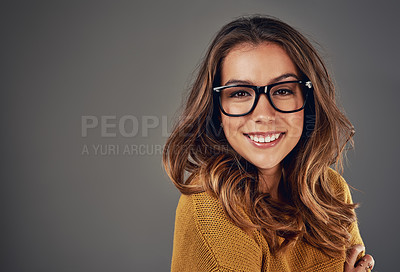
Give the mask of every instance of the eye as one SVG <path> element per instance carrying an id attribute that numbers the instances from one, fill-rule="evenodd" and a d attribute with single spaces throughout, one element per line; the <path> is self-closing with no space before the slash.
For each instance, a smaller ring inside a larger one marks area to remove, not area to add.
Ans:
<path id="1" fill-rule="evenodd" d="M 251 96 L 252 95 L 248 92 L 243 90 L 239 90 L 241 91 L 236 91 L 231 93 L 230 96 L 231 97 L 236 97 L 240 98 L 241 97 Z"/>
<path id="2" fill-rule="evenodd" d="M 247 100 L 252 99 L 255 97 L 255 93 L 253 89 L 245 86 L 231 86 L 233 87 L 228 87 L 223 90 L 221 94 L 223 99 L 229 99 L 233 101 L 240 102 L 249 101 Z"/>
<path id="3" fill-rule="evenodd" d="M 293 95 L 295 93 L 292 90 L 288 89 L 282 89 L 284 88 L 273 91 L 272 95 L 285 96 Z"/>

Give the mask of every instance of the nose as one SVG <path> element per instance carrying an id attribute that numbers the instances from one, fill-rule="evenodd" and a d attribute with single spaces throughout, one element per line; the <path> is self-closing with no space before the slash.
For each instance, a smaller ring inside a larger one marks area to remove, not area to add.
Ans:
<path id="1" fill-rule="evenodd" d="M 257 122 L 267 122 L 271 121 L 275 119 L 276 110 L 274 109 L 270 103 L 270 102 L 265 94 L 261 94 L 255 108 L 251 114 L 252 118 Z"/>

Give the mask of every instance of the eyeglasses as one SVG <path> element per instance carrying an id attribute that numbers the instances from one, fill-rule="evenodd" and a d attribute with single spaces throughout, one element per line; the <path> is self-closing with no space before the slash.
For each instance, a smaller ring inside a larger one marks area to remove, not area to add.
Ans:
<path id="1" fill-rule="evenodd" d="M 213 91 L 219 95 L 219 107 L 224 114 L 228 116 L 237 117 L 246 115 L 252 112 L 255 108 L 261 94 L 266 94 L 269 102 L 275 110 L 284 113 L 290 113 L 297 112 L 304 109 L 309 91 L 312 87 L 311 81 L 305 81 L 300 80 L 296 81 L 290 81 L 280 82 L 264 86 L 242 85 L 234 85 L 222 86 L 213 88 Z"/>

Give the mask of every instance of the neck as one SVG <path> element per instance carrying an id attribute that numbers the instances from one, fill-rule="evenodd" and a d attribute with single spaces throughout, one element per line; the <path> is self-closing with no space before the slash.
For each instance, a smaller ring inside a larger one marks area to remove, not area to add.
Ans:
<path id="1" fill-rule="evenodd" d="M 279 165 L 273 169 L 270 169 L 266 170 L 260 169 L 259 174 L 260 172 L 259 179 L 259 190 L 263 193 L 269 193 L 274 200 L 279 200 L 278 187 L 279 189 L 279 183 L 281 179 L 282 173 L 282 167 L 283 166 Z"/>

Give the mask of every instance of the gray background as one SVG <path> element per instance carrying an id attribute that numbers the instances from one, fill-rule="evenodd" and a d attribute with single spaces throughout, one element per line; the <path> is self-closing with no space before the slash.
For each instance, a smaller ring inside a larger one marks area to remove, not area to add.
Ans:
<path id="1" fill-rule="evenodd" d="M 162 169 L 160 152 L 156 150 L 166 142 L 165 130 L 170 130 L 174 115 L 193 77 L 193 73 L 213 36 L 221 26 L 239 15 L 261 13 L 273 15 L 289 23 L 319 43 L 318 47 L 325 59 L 338 87 L 339 98 L 356 130 L 356 148 L 349 153 L 349 162 L 344 175 L 349 184 L 358 189 L 352 191 L 354 200 L 361 203 L 358 213 L 361 232 L 368 250 L 376 259 L 376 271 L 394 271 L 398 268 L 399 222 L 399 180 L 396 170 L 400 148 L 398 137 L 399 98 L 399 8 L 395 1 L 227 1 L 206 1 L 2 1 L 0 6 L 1 132 L 1 225 L 1 271 L 169 271 L 172 250 L 174 215 L 179 194 Z M 113 116 L 107 123 L 117 125 L 105 130 L 116 135 L 106 137 L 99 126 L 89 130 L 86 137 L 82 137 L 81 118 L 90 115 L 98 117 Z M 144 149 L 132 154 L 113 153 L 97 154 L 91 149 L 93 145 L 135 146 Z M 125 131 L 139 128 L 135 137 L 123 137 L 118 126 L 119 119 L 131 115 L 138 119 L 138 124 L 126 122 Z M 155 120 L 160 122 L 154 129 L 147 126 Z M 82 154 L 83 145 L 88 145 L 89 154 Z M 169 125 L 161 124 L 162 116 L 166 117 Z"/>

